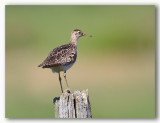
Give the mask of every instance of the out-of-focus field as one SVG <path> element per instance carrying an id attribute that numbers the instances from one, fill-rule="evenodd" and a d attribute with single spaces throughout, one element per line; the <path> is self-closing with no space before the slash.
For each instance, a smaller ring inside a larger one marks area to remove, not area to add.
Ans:
<path id="1" fill-rule="evenodd" d="M 72 91 L 79 90 L 89 89 L 89 93 L 93 118 L 151 118 L 155 117 L 155 6 L 6 6 L 6 106 L 6 118 L 53 118 L 54 116 L 53 98 L 59 96 L 61 92 L 57 74 L 53 74 L 50 69 L 43 69 L 37 67 L 47 56 L 52 49 L 56 47 L 69 42 L 71 31 L 76 28 L 81 29 L 84 33 L 93 35 L 92 39 L 88 37 L 83 37 L 78 40 L 78 56 L 77 61 L 73 67 L 67 72 L 68 81 Z M 67 88 L 64 79 L 62 78 L 64 88 Z"/>

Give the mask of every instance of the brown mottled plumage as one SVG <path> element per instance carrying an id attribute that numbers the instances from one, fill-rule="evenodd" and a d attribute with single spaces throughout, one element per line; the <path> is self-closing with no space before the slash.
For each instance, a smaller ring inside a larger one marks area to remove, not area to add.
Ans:
<path id="1" fill-rule="evenodd" d="M 84 32 L 80 31 L 82 30 L 76 29 L 71 32 L 71 36 L 70 43 L 65 45 L 63 45 L 52 50 L 48 56 L 39 66 L 39 67 L 46 68 L 51 68 L 53 72 L 55 72 L 59 73 L 59 79 L 61 87 L 61 90 L 63 94 L 63 90 L 61 82 L 60 72 L 63 71 L 64 71 L 64 77 L 68 88 L 69 90 L 69 88 L 66 77 L 66 71 L 75 63 L 77 56 L 77 41 L 80 37 L 85 36 L 90 36 L 82 33 Z"/>
<path id="2" fill-rule="evenodd" d="M 63 45 L 57 48 L 53 49 L 53 52 L 52 50 L 46 59 L 45 59 L 43 63 L 39 65 L 39 67 L 46 68 L 54 68 L 60 66 L 64 66 L 75 62 L 77 55 L 77 46 L 71 43 L 68 44 L 64 45 Z"/>

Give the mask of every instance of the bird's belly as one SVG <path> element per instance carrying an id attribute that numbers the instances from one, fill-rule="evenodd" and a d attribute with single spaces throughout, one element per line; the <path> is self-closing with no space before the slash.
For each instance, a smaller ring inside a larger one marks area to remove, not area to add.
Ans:
<path id="1" fill-rule="evenodd" d="M 62 66 L 61 67 L 62 70 L 65 71 L 66 71 L 73 66 L 74 63 L 70 63 L 70 64 Z"/>
<path id="2" fill-rule="evenodd" d="M 51 68 L 53 73 L 54 72 L 66 71 L 70 68 L 72 67 L 75 62 L 69 64 L 68 65 L 64 65 Z"/>

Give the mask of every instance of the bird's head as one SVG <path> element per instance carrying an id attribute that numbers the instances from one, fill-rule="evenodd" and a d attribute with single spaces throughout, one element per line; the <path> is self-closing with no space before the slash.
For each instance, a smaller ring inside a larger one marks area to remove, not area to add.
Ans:
<path id="1" fill-rule="evenodd" d="M 71 36 L 77 39 L 83 36 L 87 36 L 91 37 L 91 35 L 83 34 L 83 32 L 81 30 L 77 29 L 76 29 L 71 32 Z"/>
<path id="2" fill-rule="evenodd" d="M 72 31 L 71 34 L 71 41 L 70 39 L 71 43 L 72 43 L 77 45 L 77 41 L 80 37 L 85 36 L 93 37 L 90 35 L 83 34 L 83 32 L 81 30 L 77 29 L 76 29 Z"/>

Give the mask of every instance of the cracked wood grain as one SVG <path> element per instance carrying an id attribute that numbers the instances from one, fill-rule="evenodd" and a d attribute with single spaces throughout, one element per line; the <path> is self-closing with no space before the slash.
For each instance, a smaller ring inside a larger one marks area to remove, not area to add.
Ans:
<path id="1" fill-rule="evenodd" d="M 89 99 L 88 90 L 79 91 L 77 90 L 72 93 L 71 93 L 67 90 L 65 90 L 59 98 L 55 97 L 53 101 L 54 102 L 55 112 L 55 118 L 92 118 L 91 111 L 91 107 Z"/>

